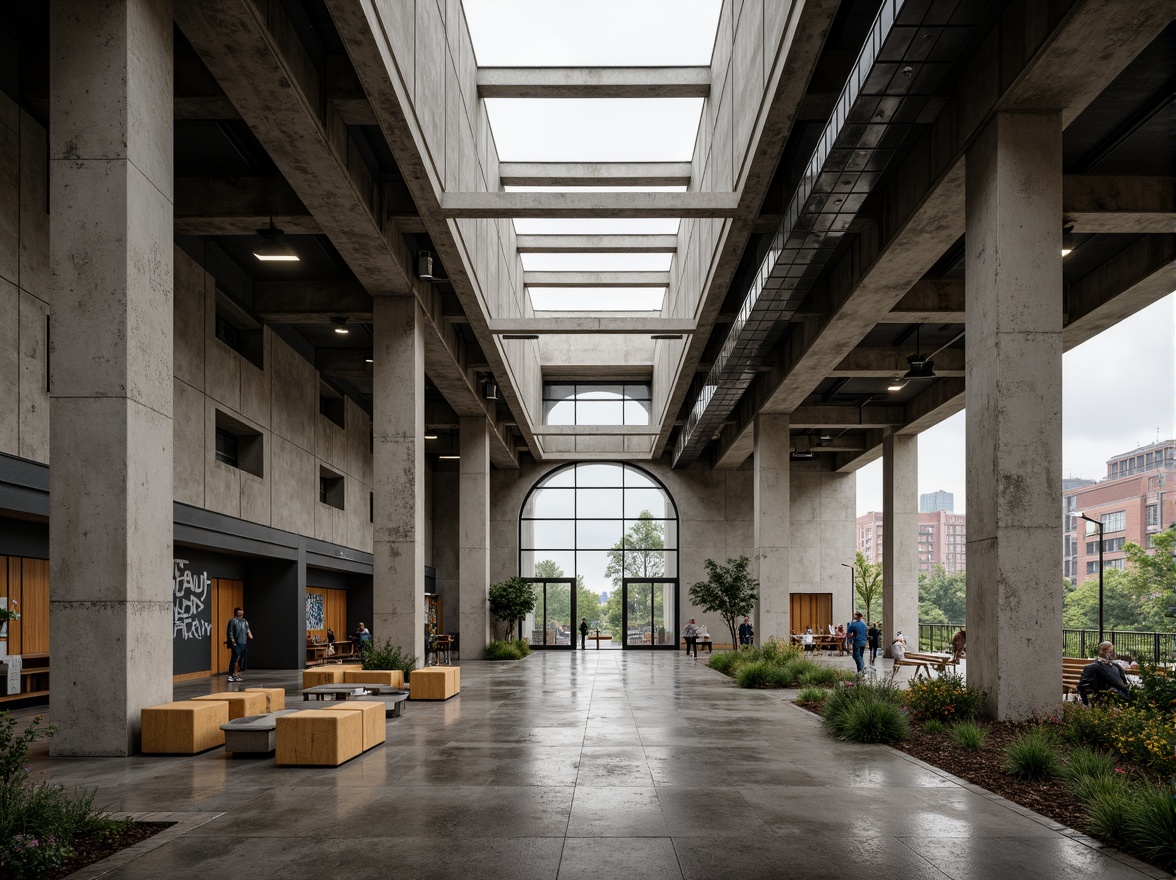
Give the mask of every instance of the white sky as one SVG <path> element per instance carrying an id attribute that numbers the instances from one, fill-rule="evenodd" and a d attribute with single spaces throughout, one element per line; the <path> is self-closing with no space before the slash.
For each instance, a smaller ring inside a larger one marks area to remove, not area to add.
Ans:
<path id="1" fill-rule="evenodd" d="M 667 66 L 708 64 L 721 0 L 463 0 L 479 66 Z M 1176 293 L 1067 353 L 1063 360 L 1063 475 L 1099 479 L 1105 475 L 1105 459 L 1138 446 L 1176 436 Z M 486 103 L 502 161 L 687 161 L 691 155 L 702 104 L 700 99 L 538 101 L 498 99 Z M 966 511 L 963 412 L 920 435 L 919 493 L 943 489 L 955 493 L 955 511 Z M 538 309 L 651 309 L 660 307 L 662 290 L 590 290 L 548 289 L 532 291 L 533 303 Z M 519 234 L 675 233 L 677 218 L 654 220 L 516 220 Z M 626 255 L 523 255 L 524 268 L 531 271 L 657 270 L 664 267 L 664 257 L 642 261 Z M 858 513 L 881 509 L 881 462 L 875 462 L 858 472 Z"/>

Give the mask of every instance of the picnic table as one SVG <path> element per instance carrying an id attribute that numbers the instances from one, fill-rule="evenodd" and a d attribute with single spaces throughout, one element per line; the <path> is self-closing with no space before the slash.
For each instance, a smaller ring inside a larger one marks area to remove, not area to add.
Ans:
<path id="1" fill-rule="evenodd" d="M 941 675 L 950 667 L 958 667 L 958 660 L 954 654 L 948 653 L 938 653 L 906 652 L 902 659 L 894 661 L 894 666 L 892 670 L 892 676 L 899 666 L 909 666 L 917 668 L 914 674 L 916 678 L 923 674 L 930 679 L 932 668 Z"/>
<path id="2" fill-rule="evenodd" d="M 402 704 L 409 696 L 409 690 L 378 684 L 362 683 L 360 684 L 327 684 L 313 686 L 302 691 L 303 701 L 331 699 L 337 700 L 376 701 L 384 702 L 386 706 L 386 717 L 397 717 L 401 715 Z"/>

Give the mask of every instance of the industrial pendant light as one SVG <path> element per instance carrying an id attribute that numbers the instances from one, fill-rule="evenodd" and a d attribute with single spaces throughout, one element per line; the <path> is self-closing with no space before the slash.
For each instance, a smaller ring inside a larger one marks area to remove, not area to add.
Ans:
<path id="1" fill-rule="evenodd" d="M 253 251 L 255 257 L 261 262 L 300 262 L 300 257 L 284 238 L 283 230 L 275 226 L 271 217 L 268 228 L 255 230 L 261 240 Z"/>
<path id="2" fill-rule="evenodd" d="M 919 326 L 916 324 L 916 353 L 907 357 L 910 368 L 903 378 L 908 380 L 917 379 L 931 379 L 936 378 L 933 367 L 933 361 L 922 356 L 919 334 Z"/>

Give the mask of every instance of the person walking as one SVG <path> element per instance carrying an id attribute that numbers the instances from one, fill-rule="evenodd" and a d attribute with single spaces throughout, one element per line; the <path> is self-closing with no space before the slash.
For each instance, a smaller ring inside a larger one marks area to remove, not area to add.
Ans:
<path id="1" fill-rule="evenodd" d="M 739 646 L 751 646 L 754 638 L 754 631 L 748 616 L 745 616 L 743 623 L 741 623 L 738 629 Z"/>
<path id="2" fill-rule="evenodd" d="M 583 617 L 579 626 L 579 630 L 581 637 L 581 650 L 586 650 L 586 640 L 589 630 L 589 629 L 586 617 Z"/>
<path id="3" fill-rule="evenodd" d="M 852 645 L 852 654 L 858 673 L 861 674 L 864 670 L 864 653 L 868 640 L 868 631 L 861 612 L 854 612 L 854 620 L 847 626 L 846 638 Z"/>
<path id="4" fill-rule="evenodd" d="M 248 640 L 253 638 L 248 621 L 244 617 L 243 608 L 235 607 L 233 616 L 228 622 L 226 628 L 226 646 L 230 648 L 231 654 L 228 682 L 234 682 L 244 681 L 241 673 L 245 667 Z"/>
<path id="5" fill-rule="evenodd" d="M 878 622 L 873 622 L 867 632 L 868 645 L 870 649 L 870 656 L 869 665 L 874 666 L 879 651 L 881 646 L 881 639 L 882 633 Z"/>
<path id="6" fill-rule="evenodd" d="M 699 629 L 693 617 L 683 629 L 683 634 L 686 646 L 686 657 L 690 656 L 692 650 L 697 659 L 697 645 Z"/>

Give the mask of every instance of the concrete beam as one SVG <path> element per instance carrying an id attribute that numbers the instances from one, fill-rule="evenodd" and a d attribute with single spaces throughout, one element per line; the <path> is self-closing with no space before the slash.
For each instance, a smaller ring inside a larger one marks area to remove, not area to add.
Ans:
<path id="1" fill-rule="evenodd" d="M 851 377 L 890 378 L 903 375 L 910 368 L 907 358 L 912 352 L 911 346 L 896 347 L 860 347 L 853 350 L 835 367 L 827 375 L 831 377 Z M 964 354 L 961 348 L 948 348 L 935 354 L 934 369 L 937 376 L 964 376 Z"/>
<path id="2" fill-rule="evenodd" d="M 963 323 L 965 318 L 964 299 L 964 283 L 962 279 L 921 279 L 890 309 L 884 323 L 904 324 L 917 323 Z"/>
<path id="3" fill-rule="evenodd" d="M 554 162 L 522 163 L 504 162 L 499 165 L 499 181 L 504 186 L 537 186 L 566 187 L 589 186 L 689 186 L 691 178 L 691 163 L 658 162 L 560 163 Z"/>
<path id="4" fill-rule="evenodd" d="M 555 334 L 563 335 L 598 334 L 651 335 L 672 334 L 689 334 L 695 331 L 694 321 L 687 319 L 650 318 L 637 318 L 618 316 L 574 317 L 515 319 L 491 319 L 489 323 L 490 331 L 497 335 Z"/>
<path id="5" fill-rule="evenodd" d="M 445 218 L 643 218 L 732 217 L 738 208 L 738 198 L 732 193 L 689 192 L 685 193 L 649 192 L 578 193 L 566 192 L 481 193 L 471 192 L 454 192 L 441 195 L 441 212 Z"/>
<path id="6" fill-rule="evenodd" d="M 901 426 L 904 422 L 904 408 L 898 405 L 826 405 L 807 405 L 798 407 L 791 413 L 790 424 L 792 429 L 825 428 L 884 428 Z"/>
<path id="7" fill-rule="evenodd" d="M 667 253 L 672 254 L 677 252 L 677 235 L 518 235 L 517 240 L 517 253 Z"/>
<path id="8" fill-rule="evenodd" d="M 327 324 L 334 317 L 345 317 L 352 322 L 370 322 L 372 318 L 372 299 L 362 285 L 352 282 L 281 281 L 260 280 L 254 284 L 253 311 L 256 316 L 269 323 L 312 324 Z"/>
<path id="9" fill-rule="evenodd" d="M 1139 176 L 1065 176 L 1063 180 L 1063 223 L 1073 224 L 1075 233 L 1170 233 L 1176 226 L 1176 178 Z"/>
<path id="10" fill-rule="evenodd" d="M 333 378 L 360 379 L 370 379 L 373 375 L 372 353 L 368 350 L 360 349 L 317 349 L 315 353 L 315 368 L 323 374 Z"/>
<path id="11" fill-rule="evenodd" d="M 441 296 L 432 286 L 415 279 L 415 255 L 410 253 L 399 228 L 384 217 L 384 182 L 370 173 L 364 163 L 355 161 L 346 125 L 327 99 L 323 78 L 279 3 L 266 8 L 227 0 L 175 0 L 175 21 L 301 200 L 313 214 L 365 289 L 372 295 L 415 295 L 422 309 L 426 374 L 460 415 L 483 415 L 493 420 L 494 413 L 481 396 L 466 365 L 465 344 L 459 333 L 442 318 Z M 490 452 L 497 467 L 517 467 L 517 454 L 503 431 L 495 429 Z"/>
<path id="12" fill-rule="evenodd" d="M 656 436 L 659 430 L 657 426 L 588 425 L 545 425 L 537 426 L 533 429 L 536 436 Z"/>
<path id="13" fill-rule="evenodd" d="M 289 234 L 320 234 L 322 229 L 290 185 L 282 178 L 240 177 L 205 178 L 176 177 L 175 230 L 177 234 L 194 235 L 247 235 L 267 226 L 272 216 L 274 224 Z"/>
<path id="14" fill-rule="evenodd" d="M 621 287 L 663 288 L 669 285 L 670 272 L 649 272 L 645 271 L 627 272 L 586 272 L 552 271 L 550 272 L 523 272 L 523 283 L 525 287 L 571 288 L 588 287 L 612 288 Z"/>
<path id="15" fill-rule="evenodd" d="M 477 72 L 478 98 L 705 98 L 710 96 L 710 66 L 693 67 L 534 68 L 480 67 Z"/>
<path id="16" fill-rule="evenodd" d="M 230 100 L 223 93 L 218 95 L 174 96 L 174 119 L 179 120 L 231 120 L 240 118 L 240 115 Z"/>

